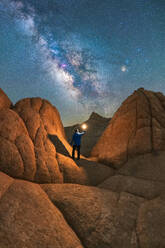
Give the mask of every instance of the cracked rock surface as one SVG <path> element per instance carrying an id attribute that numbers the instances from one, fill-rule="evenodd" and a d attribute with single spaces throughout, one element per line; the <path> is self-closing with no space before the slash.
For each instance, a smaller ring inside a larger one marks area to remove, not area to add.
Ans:
<path id="1" fill-rule="evenodd" d="M 39 183 L 63 183 L 63 182 L 84 184 L 89 185 L 96 185 L 103 181 L 109 176 L 113 174 L 113 170 L 103 165 L 97 164 L 94 162 L 88 162 L 84 159 L 81 163 L 81 167 L 70 158 L 70 156 L 72 149 L 66 140 L 63 127 L 58 110 L 50 103 L 46 100 L 39 98 L 27 98 L 19 101 L 13 106 L 6 104 L 0 111 L 0 170 L 9 175 L 15 178 L 19 178 Z M 0 103 L 4 99 L 9 99 L 4 93 L 0 95 Z"/>
<path id="2" fill-rule="evenodd" d="M 81 248 L 83 247 L 79 239 L 65 220 L 63 216 L 60 212 L 51 202 L 39 185 L 25 181 L 21 180 L 14 180 L 9 177 L 1 172 L 0 173 L 0 182 L 5 182 L 5 185 L 0 187 L 0 247 L 7 248 L 20 248 L 24 247 L 31 248 L 37 247 L 36 248 L 46 247 L 51 248 L 57 247 L 62 248 L 62 247 L 71 248 Z"/>
<path id="3" fill-rule="evenodd" d="M 140 88 L 125 100 L 121 106 L 117 111 L 111 121 L 109 125 L 104 132 L 96 145 L 93 149 L 91 154 L 99 160 L 118 169 L 126 163 L 130 159 L 135 157 L 139 155 L 144 155 L 148 153 L 156 154 L 156 152 L 165 151 L 165 96 L 162 94 L 149 91 Z"/>
<path id="4" fill-rule="evenodd" d="M 51 200 L 62 212 L 64 216 L 69 224 L 77 234 L 80 239 L 85 247 L 91 248 L 128 247 L 136 247 L 137 241 L 137 237 L 135 238 L 136 231 L 136 227 L 135 225 L 140 205 L 144 202 L 144 199 L 124 192 L 120 194 L 107 190 L 94 187 L 89 187 L 85 186 L 68 184 L 54 185 L 48 184 L 50 185 L 42 185 L 42 187 L 48 195 Z"/>
<path id="5" fill-rule="evenodd" d="M 40 98 L 29 98 L 20 100 L 14 107 L 6 95 L 0 91 L 0 247 L 5 248 L 108 248 L 165 248 L 165 155 L 165 96 L 159 93 L 139 89 L 124 102 L 115 115 L 92 152 L 92 158 L 88 159 L 82 156 L 79 161 L 70 159 L 71 149 L 65 138 L 64 129 L 57 109 L 47 101 Z"/>

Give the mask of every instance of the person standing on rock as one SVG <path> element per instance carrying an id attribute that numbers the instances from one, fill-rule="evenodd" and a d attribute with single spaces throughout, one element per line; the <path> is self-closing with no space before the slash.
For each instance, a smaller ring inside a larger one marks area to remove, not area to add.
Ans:
<path id="1" fill-rule="evenodd" d="M 77 148 L 77 152 L 78 154 L 77 159 L 80 159 L 80 155 L 81 139 L 82 135 L 86 134 L 85 133 L 85 131 L 83 132 L 79 132 L 79 129 L 75 129 L 72 139 L 71 144 L 70 142 L 71 146 L 73 143 L 72 158 L 75 159 L 75 151 Z"/>

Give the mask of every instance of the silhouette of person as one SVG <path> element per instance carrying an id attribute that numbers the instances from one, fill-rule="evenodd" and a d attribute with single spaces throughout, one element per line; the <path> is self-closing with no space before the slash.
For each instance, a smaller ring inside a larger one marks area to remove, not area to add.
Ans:
<path id="1" fill-rule="evenodd" d="M 72 157 L 74 160 L 75 156 L 75 151 L 77 148 L 77 152 L 78 154 L 77 159 L 80 159 L 80 155 L 81 139 L 82 135 L 86 134 L 85 133 L 85 131 L 83 132 L 79 132 L 79 129 L 75 129 L 74 132 L 71 143 L 70 142 L 71 146 L 73 143 Z"/>

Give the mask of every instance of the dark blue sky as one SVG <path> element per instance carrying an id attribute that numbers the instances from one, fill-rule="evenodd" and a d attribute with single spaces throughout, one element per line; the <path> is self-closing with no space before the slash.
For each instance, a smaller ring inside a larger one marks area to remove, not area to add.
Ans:
<path id="1" fill-rule="evenodd" d="M 165 4 L 164 0 L 53 0 L 0 0 L 0 86 L 9 96 L 14 103 L 21 98 L 39 96 L 47 99 L 59 109 L 64 125 L 80 122 L 88 118 L 91 112 L 95 111 L 105 116 L 112 116 L 123 100 L 137 88 L 142 87 L 151 90 L 165 92 Z"/>

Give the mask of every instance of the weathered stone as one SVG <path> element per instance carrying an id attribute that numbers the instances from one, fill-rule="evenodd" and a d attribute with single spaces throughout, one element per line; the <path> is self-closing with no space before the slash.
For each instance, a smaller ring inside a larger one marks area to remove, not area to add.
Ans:
<path id="1" fill-rule="evenodd" d="M 93 149 L 92 156 L 96 156 L 101 161 L 117 168 L 121 167 L 125 163 L 130 159 L 142 154 L 151 153 L 158 151 L 165 150 L 165 127 L 164 123 L 165 119 L 165 110 L 164 106 L 165 98 L 162 94 L 149 91 L 145 90 L 141 88 L 136 91 L 129 97 L 125 100 L 112 119 L 109 125 L 106 129 L 96 145 Z"/>
<path id="2" fill-rule="evenodd" d="M 85 172 L 82 168 L 79 168 L 75 162 L 70 158 L 59 153 L 57 153 L 57 159 L 59 166 L 61 174 L 62 172 L 64 183 L 72 183 L 88 185 L 90 184 L 90 181 Z"/>
<path id="3" fill-rule="evenodd" d="M 165 182 L 165 176 L 164 178 L 165 172 L 165 152 L 161 151 L 162 152 L 144 154 L 145 155 L 140 155 L 134 158 L 128 160 L 128 162 L 124 164 L 124 166 L 117 172 L 120 174 L 126 175 L 128 176 L 132 176 L 143 179 L 156 181 L 159 182 Z"/>
<path id="4" fill-rule="evenodd" d="M 0 247 L 7 248 L 20 248 L 25 247 L 32 248 L 36 247 L 37 248 L 45 247 L 50 248 L 58 247 L 63 248 L 83 248 L 79 239 L 66 222 L 59 210 L 52 204 L 45 193 L 41 189 L 39 185 L 20 180 L 13 180 L 0 172 L 0 194 L 1 198 L 0 205 Z M 2 186 L 1 181 L 2 180 L 4 181 L 7 186 Z"/>
<path id="5" fill-rule="evenodd" d="M 79 168 L 69 157 L 71 153 L 71 148 L 65 139 L 63 127 L 57 110 L 47 101 L 40 98 L 27 98 L 16 103 L 12 110 L 8 109 L 4 109 L 0 110 L 0 170 L 15 178 L 20 178 L 40 183 L 63 183 L 63 181 L 73 183 L 78 183 L 88 185 L 96 185 L 104 180 L 112 174 L 112 170 L 105 166 L 100 165 L 96 163 L 83 160 L 83 167 Z M 56 154 L 56 150 L 62 152 L 68 156 L 68 157 Z"/>
<path id="6" fill-rule="evenodd" d="M 60 209 L 67 221 L 82 241 L 85 247 L 92 248 L 108 248 L 125 247 L 130 248 L 137 247 L 137 243 L 135 225 L 139 207 L 142 204 L 143 200 L 142 198 L 136 197 L 127 193 L 122 193 L 120 194 L 111 192 L 106 190 L 93 187 L 84 186 L 80 185 L 64 184 L 54 185 L 48 184 L 50 185 L 42 185 L 42 187 L 48 195 L 52 202 Z"/>
<path id="7" fill-rule="evenodd" d="M 5 174 L 1 172 L 0 173 L 0 199 L 2 198 L 4 194 L 10 186 L 14 181 L 14 179 Z"/>
<path id="8" fill-rule="evenodd" d="M 12 103 L 8 97 L 0 87 L 0 109 L 5 108 L 10 108 L 12 105 Z"/>
<path id="9" fill-rule="evenodd" d="M 34 141 L 35 135 L 37 131 L 40 126 L 41 121 L 43 125 L 43 126 L 48 134 L 55 135 L 59 135 L 65 137 L 64 130 L 60 117 L 58 110 L 46 100 L 39 98 L 25 98 L 27 99 L 23 99 L 16 103 L 15 107 L 14 105 L 14 110 L 21 116 L 24 121 L 26 126 L 33 141 Z"/>
<path id="10" fill-rule="evenodd" d="M 4 172 L 13 177 L 26 179 L 29 180 L 34 180 L 34 175 L 36 171 L 36 166 L 34 152 L 34 147 L 32 142 L 29 136 L 26 128 L 21 118 L 13 111 L 9 109 L 1 109 L 0 112 L 0 166 L 0 170 Z"/>
<path id="11" fill-rule="evenodd" d="M 156 181 L 152 181 L 134 177 L 130 176 L 116 175 L 109 178 L 99 185 L 97 185 L 101 188 L 108 189 L 115 192 L 127 192 L 136 196 L 143 197 L 147 199 L 152 199 L 160 195 L 164 192 L 165 192 L 165 183 L 161 183 Z"/>
<path id="12" fill-rule="evenodd" d="M 0 170 L 15 178 L 20 178 L 41 183 L 45 183 L 54 182 L 58 183 L 63 181 L 56 158 L 56 151 L 54 146 L 47 136 L 47 133 L 41 120 L 39 114 L 35 113 L 28 108 L 22 109 L 22 115 L 24 118 L 27 128 L 26 127 L 22 118 L 14 111 L 10 109 L 4 108 L 0 110 Z"/>
<path id="13" fill-rule="evenodd" d="M 139 247 L 152 248 L 164 248 L 165 244 L 165 224 L 164 226 L 165 220 L 165 200 L 160 197 L 150 201 L 143 203 L 140 208 L 138 217 L 137 222 L 137 231 L 139 238 Z"/>
<path id="14" fill-rule="evenodd" d="M 70 151 L 71 153 L 71 148 L 65 139 L 64 135 L 64 131 L 60 117 L 58 112 L 56 108 L 50 104 L 47 100 L 44 100 L 40 98 L 28 98 L 18 101 L 14 107 L 14 110 L 20 115 L 23 120 L 25 124 L 29 134 L 33 142 L 36 162 L 36 167 L 37 167 L 34 180 L 39 183 L 49 183 L 53 182 L 58 183 L 63 183 L 63 178 L 60 172 L 58 164 L 56 158 L 56 148 L 50 139 L 49 135 L 57 135 L 58 137 Z"/>
<path id="15" fill-rule="evenodd" d="M 83 170 L 85 173 L 90 183 L 88 184 L 91 185 L 95 186 L 99 184 L 109 177 L 113 175 L 115 173 L 113 169 L 106 166 L 95 161 L 93 161 L 85 159 L 81 159 L 77 161 L 76 160 L 77 165 L 81 168 L 83 168 Z"/>
<path id="16" fill-rule="evenodd" d="M 61 173 L 63 174 L 64 182 L 65 183 L 75 183 L 85 185 L 93 185 L 93 186 L 97 185 L 102 182 L 108 177 L 114 175 L 114 170 L 104 165 L 91 161 L 90 161 L 83 159 L 78 160 L 74 160 L 61 154 L 57 153 L 57 159 Z"/>

